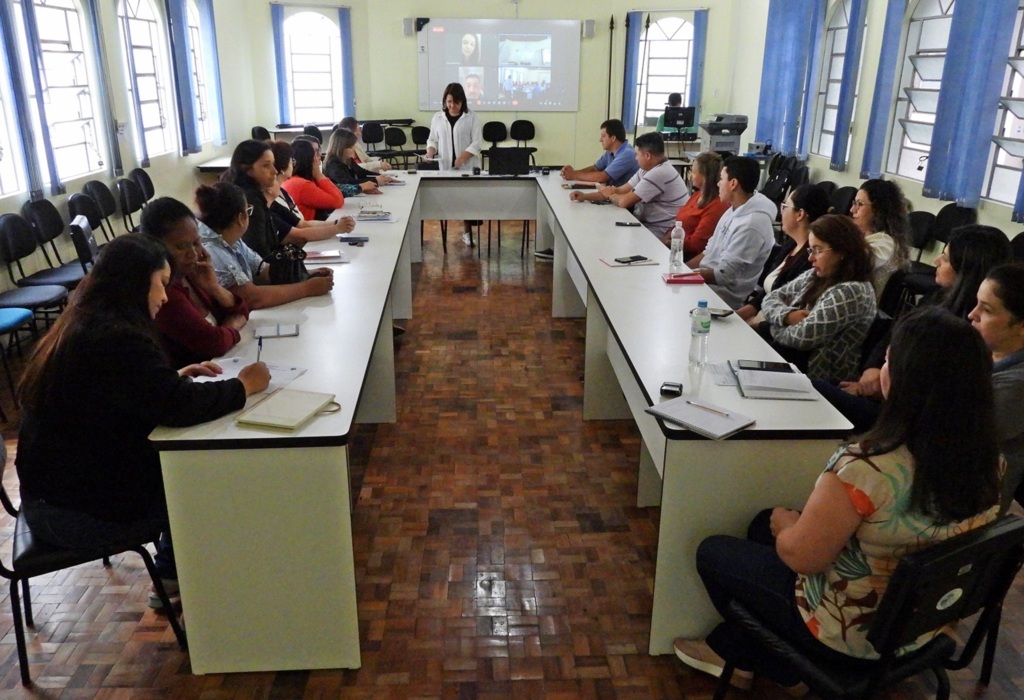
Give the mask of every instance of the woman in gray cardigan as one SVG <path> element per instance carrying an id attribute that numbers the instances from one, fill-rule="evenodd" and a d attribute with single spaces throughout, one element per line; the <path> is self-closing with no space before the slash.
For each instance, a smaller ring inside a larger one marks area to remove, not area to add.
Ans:
<path id="1" fill-rule="evenodd" d="M 1005 510 L 1016 493 L 1017 502 L 1024 502 L 1024 489 L 1020 486 L 1024 473 L 1024 263 L 1017 262 L 998 266 L 992 269 L 977 291 L 977 304 L 968 317 L 992 352 L 997 431 L 1000 447 L 1007 464 L 1003 482 L 1001 507 Z"/>
<path id="2" fill-rule="evenodd" d="M 872 267 L 870 251 L 856 226 L 846 217 L 828 214 L 811 223 L 807 247 L 812 269 L 765 297 L 762 308 L 772 343 L 785 357 L 803 366 L 810 377 L 835 382 L 856 377 L 862 346 L 876 313 L 876 301 L 871 282 Z"/>

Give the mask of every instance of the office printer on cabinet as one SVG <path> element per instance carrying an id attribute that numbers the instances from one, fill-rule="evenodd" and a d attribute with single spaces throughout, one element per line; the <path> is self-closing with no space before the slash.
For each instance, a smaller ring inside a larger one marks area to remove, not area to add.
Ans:
<path id="1" fill-rule="evenodd" d="M 715 114 L 706 119 L 699 122 L 701 151 L 726 151 L 735 154 L 739 154 L 741 145 L 740 137 L 747 128 L 748 120 L 747 115 L 725 114 Z"/>

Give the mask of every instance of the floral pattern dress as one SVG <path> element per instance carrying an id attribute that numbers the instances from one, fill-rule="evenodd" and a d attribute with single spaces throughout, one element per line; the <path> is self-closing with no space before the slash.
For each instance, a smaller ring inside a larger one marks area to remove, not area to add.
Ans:
<path id="1" fill-rule="evenodd" d="M 823 573 L 797 576 L 796 606 L 812 634 L 821 642 L 842 653 L 859 658 L 878 658 L 878 654 L 865 637 L 893 572 L 902 556 L 983 525 L 995 519 L 998 511 L 997 505 L 976 516 L 949 524 L 939 524 L 908 508 L 914 471 L 913 458 L 904 446 L 882 455 L 863 456 L 853 447 L 843 447 L 834 454 L 825 471 L 832 471 L 842 482 L 853 505 L 862 518 L 861 524 L 828 570 Z M 905 652 L 921 647 L 942 630 L 936 630 L 922 636 L 901 651 Z"/>

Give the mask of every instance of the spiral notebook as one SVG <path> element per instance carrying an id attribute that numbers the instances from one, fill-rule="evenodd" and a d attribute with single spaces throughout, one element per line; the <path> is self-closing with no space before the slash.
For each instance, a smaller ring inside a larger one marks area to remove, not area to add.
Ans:
<path id="1" fill-rule="evenodd" d="M 717 405 L 688 396 L 683 396 L 646 408 L 646 412 L 670 422 L 680 425 L 705 437 L 718 440 L 726 438 L 754 424 L 755 419 Z"/>
<path id="2" fill-rule="evenodd" d="M 237 416 L 236 421 L 239 425 L 284 430 L 295 430 L 329 406 L 334 400 L 334 394 L 312 392 L 282 388 L 270 394 L 250 408 Z"/>

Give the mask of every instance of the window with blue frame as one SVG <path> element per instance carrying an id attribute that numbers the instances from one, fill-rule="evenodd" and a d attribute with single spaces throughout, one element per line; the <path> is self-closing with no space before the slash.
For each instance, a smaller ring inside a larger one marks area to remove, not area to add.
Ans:
<path id="1" fill-rule="evenodd" d="M 166 54 L 166 33 L 163 29 L 163 20 L 150 0 L 121 0 L 118 7 L 121 41 L 135 128 L 135 146 L 141 165 L 148 166 L 150 157 L 172 151 L 175 145 L 175 131 L 172 107 L 168 91 L 171 83 Z"/>
<path id="2" fill-rule="evenodd" d="M 1024 155 L 1024 6 L 1017 11 L 1013 39 L 1009 49 L 992 148 L 982 196 L 1003 203 L 1014 204 L 1022 174 L 1022 159 Z"/>
<path id="3" fill-rule="evenodd" d="M 853 0 L 838 0 L 833 8 L 832 13 L 827 23 L 824 42 L 822 68 L 815 97 L 814 118 L 811 136 L 810 152 L 828 158 L 832 156 L 833 147 L 837 134 L 837 129 L 843 127 L 837 124 L 839 113 L 845 67 L 847 47 L 853 7 Z M 859 59 L 853 85 L 859 82 L 860 65 Z M 862 24 L 853 30 L 864 33 L 866 25 Z M 848 140 L 844 161 L 849 159 L 849 143 Z M 856 93 L 854 93 L 854 106 L 856 101 Z"/>
<path id="4" fill-rule="evenodd" d="M 898 92 L 890 130 L 890 143 L 886 171 L 915 180 L 925 180 L 924 168 L 930 152 L 939 92 L 947 50 L 954 6 L 953 0 L 920 0 L 914 8 L 906 25 L 904 51 Z"/>

